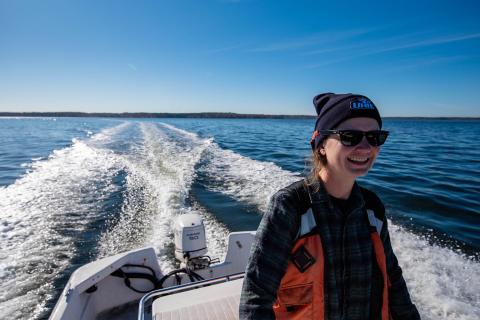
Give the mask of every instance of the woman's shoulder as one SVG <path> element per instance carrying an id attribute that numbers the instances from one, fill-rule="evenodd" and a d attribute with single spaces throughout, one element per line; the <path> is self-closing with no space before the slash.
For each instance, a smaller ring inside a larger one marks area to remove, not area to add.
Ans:
<path id="1" fill-rule="evenodd" d="M 300 209 L 306 205 L 310 205 L 308 199 L 309 199 L 308 192 L 305 186 L 304 179 L 296 181 L 285 187 L 279 190 L 272 196 L 271 201 L 274 205 L 286 206 L 294 208 Z"/>
<path id="2" fill-rule="evenodd" d="M 306 188 L 305 179 L 301 179 L 301 180 L 296 181 L 285 187 L 277 191 L 274 196 L 275 197 L 283 199 L 287 199 L 291 201 L 298 202 L 300 202 L 305 201 L 309 199 L 308 194 L 308 192 Z"/>

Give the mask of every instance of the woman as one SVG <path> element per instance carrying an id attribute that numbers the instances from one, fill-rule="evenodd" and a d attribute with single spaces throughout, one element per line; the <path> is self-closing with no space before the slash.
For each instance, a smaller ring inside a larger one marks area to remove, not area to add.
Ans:
<path id="1" fill-rule="evenodd" d="M 299 181 L 279 191 L 274 195 L 258 229 L 245 275 L 240 305 L 240 319 L 382 319 L 420 319 L 417 309 L 411 300 L 397 260 L 392 250 L 383 205 L 374 193 L 358 186 L 355 179 L 368 173 L 389 133 L 381 130 L 382 122 L 377 108 L 367 97 L 359 95 L 325 93 L 314 97 L 314 103 L 318 116 L 311 142 L 313 153 L 312 175 L 304 181 Z"/>

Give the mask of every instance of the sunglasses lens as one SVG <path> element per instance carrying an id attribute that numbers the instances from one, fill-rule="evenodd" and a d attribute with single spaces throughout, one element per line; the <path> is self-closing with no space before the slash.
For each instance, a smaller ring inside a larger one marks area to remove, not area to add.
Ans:
<path id="1" fill-rule="evenodd" d="M 382 131 L 380 131 L 379 134 L 378 140 L 379 144 L 377 145 L 381 145 L 384 144 L 388 136 L 388 132 Z"/>
<path id="2" fill-rule="evenodd" d="M 366 135 L 367 140 L 370 145 L 375 146 L 379 146 L 383 144 L 384 144 L 388 136 L 388 132 L 384 131 L 374 131 L 370 132 L 367 132 Z"/>
<path id="3" fill-rule="evenodd" d="M 344 146 L 354 146 L 361 142 L 361 141 L 363 137 L 363 133 L 358 131 L 343 131 L 341 132 L 340 133 L 340 139 L 341 141 Z"/>

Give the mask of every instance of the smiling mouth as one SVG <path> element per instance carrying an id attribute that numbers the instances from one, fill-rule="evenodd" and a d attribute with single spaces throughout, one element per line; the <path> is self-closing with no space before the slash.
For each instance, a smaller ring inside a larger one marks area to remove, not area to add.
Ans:
<path id="1" fill-rule="evenodd" d="M 347 158 L 348 161 L 355 164 L 361 164 L 359 165 L 367 164 L 370 158 L 369 157 L 351 156 Z"/>

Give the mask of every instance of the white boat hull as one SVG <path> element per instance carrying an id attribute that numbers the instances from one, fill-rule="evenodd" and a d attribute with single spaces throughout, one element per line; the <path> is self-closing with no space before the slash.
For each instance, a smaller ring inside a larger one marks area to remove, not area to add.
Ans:
<path id="1" fill-rule="evenodd" d="M 149 247 L 123 253 L 95 261 L 79 268 L 72 274 L 55 307 L 50 317 L 51 320 L 71 320 L 108 319 L 110 314 L 114 318 L 119 318 L 113 315 L 116 309 L 135 309 L 128 312 L 120 312 L 130 319 L 132 314 L 136 314 L 138 302 L 145 294 L 136 292 L 125 286 L 125 280 L 111 274 L 121 268 L 130 272 L 146 272 L 138 268 L 125 266 L 130 264 L 141 265 L 149 267 L 155 272 L 155 276 L 159 279 L 165 274 L 160 269 L 154 247 Z M 236 232 L 229 235 L 227 253 L 223 262 L 195 271 L 199 275 L 205 279 L 210 279 L 223 277 L 244 272 L 254 237 L 255 232 Z M 149 290 L 152 284 L 143 279 L 130 279 L 133 287 L 143 290 Z M 171 277 L 164 283 L 163 288 L 177 286 L 175 278 Z M 187 276 L 183 274 L 182 283 L 191 282 Z"/>

